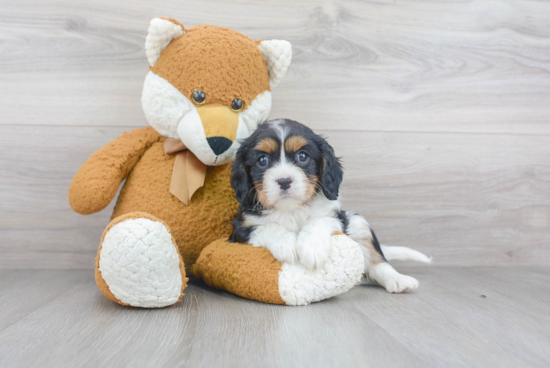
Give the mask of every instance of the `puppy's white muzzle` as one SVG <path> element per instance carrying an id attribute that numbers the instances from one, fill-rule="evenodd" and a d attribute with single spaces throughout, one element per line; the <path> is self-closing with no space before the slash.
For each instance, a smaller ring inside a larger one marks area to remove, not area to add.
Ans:
<path id="1" fill-rule="evenodd" d="M 285 161 L 274 166 L 265 172 L 263 180 L 263 185 L 268 203 L 271 206 L 276 206 L 282 199 L 285 203 L 294 202 L 300 204 L 304 203 L 308 198 L 306 198 L 307 190 L 307 177 L 303 171 L 298 167 Z"/>

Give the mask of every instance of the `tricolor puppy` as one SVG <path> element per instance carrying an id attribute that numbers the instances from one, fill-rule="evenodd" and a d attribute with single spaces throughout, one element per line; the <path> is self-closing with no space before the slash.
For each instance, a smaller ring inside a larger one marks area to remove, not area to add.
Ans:
<path id="1" fill-rule="evenodd" d="M 233 222 L 234 230 L 229 240 L 267 248 L 278 261 L 292 263 L 299 262 L 309 269 L 321 268 L 330 256 L 330 235 L 338 231 L 343 232 L 361 245 L 365 259 L 365 273 L 368 278 L 386 288 L 388 292 L 398 293 L 418 288 L 417 279 L 399 273 L 388 263 L 388 259 L 409 259 L 426 262 L 431 260 L 423 254 L 407 247 L 384 247 L 385 255 L 374 233 L 364 218 L 350 211 L 341 211 L 338 197 L 339 187 L 343 177 L 342 167 L 332 148 L 326 140 L 305 126 L 292 120 L 281 119 L 262 123 L 252 135 L 242 143 L 233 166 L 232 185 L 240 206 L 237 217 Z"/>

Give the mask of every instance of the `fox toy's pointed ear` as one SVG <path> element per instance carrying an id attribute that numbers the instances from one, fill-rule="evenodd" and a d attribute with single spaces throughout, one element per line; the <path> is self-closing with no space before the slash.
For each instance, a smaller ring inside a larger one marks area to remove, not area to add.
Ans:
<path id="1" fill-rule="evenodd" d="M 270 87 L 272 88 L 276 86 L 284 76 L 290 64 L 292 56 L 292 48 L 290 42 L 283 40 L 266 40 L 260 42 L 259 49 L 266 60 L 270 78 Z"/>
<path id="2" fill-rule="evenodd" d="M 154 66 L 160 56 L 160 54 L 168 45 L 172 40 L 184 34 L 185 30 L 182 24 L 175 20 L 170 18 L 156 18 L 151 20 L 145 45 L 147 58 L 150 66 Z"/>

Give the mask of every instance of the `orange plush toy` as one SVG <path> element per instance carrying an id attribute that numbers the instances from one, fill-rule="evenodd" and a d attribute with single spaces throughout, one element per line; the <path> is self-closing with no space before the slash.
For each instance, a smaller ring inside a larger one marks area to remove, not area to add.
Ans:
<path id="1" fill-rule="evenodd" d="M 226 241 L 231 231 L 230 220 L 235 216 L 238 206 L 230 185 L 231 164 L 242 139 L 247 138 L 259 123 L 267 119 L 271 106 L 271 90 L 284 77 L 291 60 L 291 44 L 282 40 L 255 41 L 231 29 L 212 26 L 198 26 L 188 29 L 173 18 L 156 18 L 151 21 L 146 42 L 146 52 L 150 67 L 144 83 L 142 103 L 146 118 L 151 126 L 125 133 L 96 152 L 85 162 L 73 179 L 69 192 L 70 206 L 80 214 L 96 213 L 108 205 L 125 179 L 110 223 L 103 234 L 96 259 L 96 282 L 106 297 L 123 305 L 152 308 L 168 306 L 182 299 L 187 280 L 186 273 L 202 278 L 208 284 L 248 298 L 271 303 L 294 305 L 306 304 L 346 292 L 358 282 L 363 272 L 363 257 L 358 245 L 344 235 L 334 235 L 331 240 L 332 252 L 330 259 L 322 270 L 310 271 L 299 265 L 282 265 L 265 249 Z"/>

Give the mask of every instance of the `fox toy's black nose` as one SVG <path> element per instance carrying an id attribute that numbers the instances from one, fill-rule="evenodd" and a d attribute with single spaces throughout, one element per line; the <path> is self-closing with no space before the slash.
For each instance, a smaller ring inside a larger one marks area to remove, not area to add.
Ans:
<path id="1" fill-rule="evenodd" d="M 290 186 L 291 182 L 292 184 L 292 179 L 289 177 L 285 178 L 277 179 L 277 182 L 282 190 L 287 190 Z"/>
<path id="2" fill-rule="evenodd" d="M 207 138 L 207 141 L 209 145 L 213 151 L 216 155 L 219 155 L 226 151 L 231 147 L 232 143 L 232 141 L 227 138 L 223 137 L 210 137 L 212 138 Z"/>

